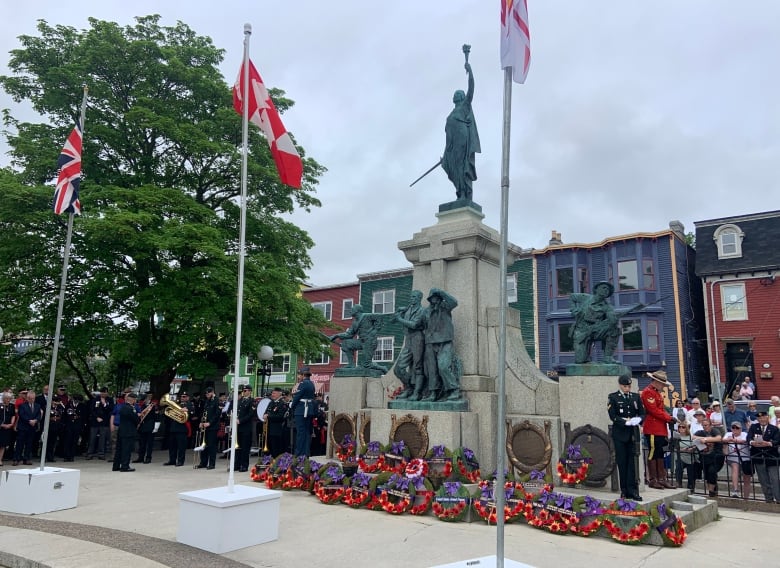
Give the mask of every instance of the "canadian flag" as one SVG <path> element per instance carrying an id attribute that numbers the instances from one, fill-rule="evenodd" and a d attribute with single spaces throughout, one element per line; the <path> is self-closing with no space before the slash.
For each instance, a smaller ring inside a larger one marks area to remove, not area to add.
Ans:
<path id="1" fill-rule="evenodd" d="M 286 130 L 257 70 L 249 59 L 249 93 L 247 99 L 243 95 L 242 85 L 244 74 L 243 63 L 232 91 L 233 95 L 234 109 L 243 116 L 243 101 L 248 100 L 248 120 L 260 128 L 268 141 L 282 183 L 295 188 L 301 188 L 302 170 L 302 161 L 289 135 Z"/>

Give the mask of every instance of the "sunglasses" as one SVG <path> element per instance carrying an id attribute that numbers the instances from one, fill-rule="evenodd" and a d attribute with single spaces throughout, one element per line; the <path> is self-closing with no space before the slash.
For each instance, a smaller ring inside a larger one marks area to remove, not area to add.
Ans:
<path id="1" fill-rule="evenodd" d="M 731 429 L 736 430 L 741 430 L 741 427 L 737 426 L 732 426 Z"/>

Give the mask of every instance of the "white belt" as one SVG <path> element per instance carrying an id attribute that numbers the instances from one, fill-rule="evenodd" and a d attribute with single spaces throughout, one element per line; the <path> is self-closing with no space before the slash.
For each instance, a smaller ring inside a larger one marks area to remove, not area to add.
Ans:
<path id="1" fill-rule="evenodd" d="M 314 399 L 300 399 L 300 403 L 301 402 L 305 403 L 304 414 L 303 413 L 304 418 L 308 416 L 309 404 Z"/>

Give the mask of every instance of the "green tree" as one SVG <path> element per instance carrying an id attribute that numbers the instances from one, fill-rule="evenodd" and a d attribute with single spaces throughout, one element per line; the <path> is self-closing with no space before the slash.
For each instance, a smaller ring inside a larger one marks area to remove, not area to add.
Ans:
<path id="1" fill-rule="evenodd" d="M 0 172 L 0 227 L 0 265 L 7 268 L 0 277 L 0 320 L 8 334 L 52 337 L 65 235 L 64 219 L 54 217 L 50 205 L 58 152 L 78 116 L 83 83 L 90 88 L 83 147 L 82 216 L 76 219 L 63 324 L 61 359 L 87 390 L 95 387 L 100 377 L 95 361 L 107 360 L 109 369 L 131 363 L 135 378 L 150 379 L 160 393 L 177 372 L 203 376 L 232 362 L 235 333 L 240 180 L 240 116 L 233 111 L 229 87 L 217 68 L 224 52 L 180 22 L 165 28 L 156 15 L 137 18 L 134 27 L 92 19 L 86 31 L 39 21 L 38 36 L 20 36 L 21 48 L 11 52 L 9 76 L 0 76 L 0 85 L 17 101 L 27 100 L 46 119 L 40 123 L 21 122 L 4 112 L 13 170 Z M 308 250 L 314 244 L 306 233 L 279 216 L 295 209 L 319 206 L 314 189 L 324 168 L 298 148 L 304 163 L 303 189 L 294 190 L 280 183 L 268 146 L 257 128 L 250 128 L 242 352 L 255 352 L 262 343 L 308 355 L 320 350 L 322 317 L 300 297 L 300 284 L 310 263 Z M 282 91 L 270 89 L 280 112 L 293 106 Z M 3 361 L 23 373 L 26 364 L 13 356 Z"/>

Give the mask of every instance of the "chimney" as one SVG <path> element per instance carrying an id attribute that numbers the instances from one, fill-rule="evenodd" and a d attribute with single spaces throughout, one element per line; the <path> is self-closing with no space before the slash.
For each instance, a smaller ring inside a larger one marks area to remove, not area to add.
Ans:
<path id="1" fill-rule="evenodd" d="M 551 237 L 549 241 L 549 246 L 555 245 L 559 245 L 563 244 L 561 238 L 561 233 L 556 231 L 557 230 L 552 230 L 551 233 Z"/>
<path id="2" fill-rule="evenodd" d="M 674 232 L 678 234 L 681 238 L 685 238 L 685 229 L 683 223 L 678 220 L 673 220 L 669 222 L 669 228 Z"/>

